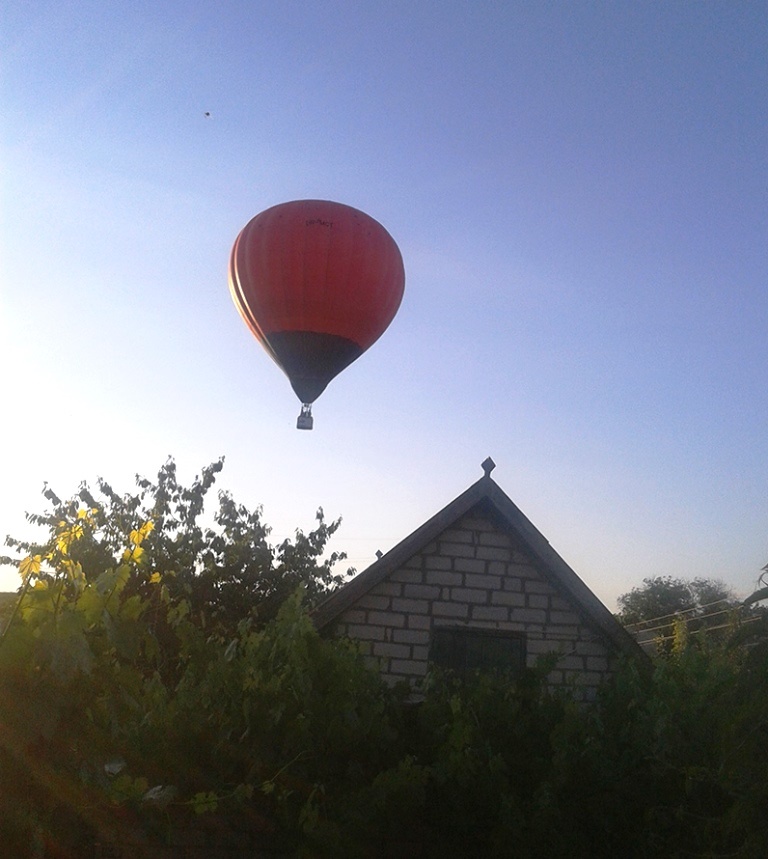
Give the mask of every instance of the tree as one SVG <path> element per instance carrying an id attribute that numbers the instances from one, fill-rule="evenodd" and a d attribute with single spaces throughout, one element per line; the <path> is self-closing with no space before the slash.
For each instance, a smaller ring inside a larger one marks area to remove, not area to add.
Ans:
<path id="1" fill-rule="evenodd" d="M 684 580 L 665 577 L 644 578 L 642 587 L 635 587 L 629 592 L 619 596 L 618 603 L 620 607 L 619 618 L 625 624 L 639 624 L 659 618 L 667 619 L 682 611 L 690 609 L 696 603 L 688 585 Z"/>
<path id="2" fill-rule="evenodd" d="M 38 543 L 6 537 L 6 544 L 25 557 L 53 558 L 63 525 L 77 528 L 78 539 L 72 543 L 70 562 L 79 564 L 86 581 L 92 581 L 106 569 L 115 566 L 127 551 L 142 561 L 127 585 L 128 593 L 146 592 L 153 578 L 161 578 L 174 599 L 187 599 L 193 617 L 205 625 L 232 629 L 245 616 L 255 615 L 261 624 L 274 617 L 281 603 L 302 584 L 310 607 L 344 579 L 332 570 L 346 555 L 334 552 L 325 556 L 326 545 L 340 525 L 340 520 L 326 522 L 322 509 L 318 510 L 316 527 L 307 534 L 297 529 L 294 540 L 286 539 L 274 547 L 268 540 L 270 530 L 261 520 L 261 508 L 251 510 L 235 501 L 227 491 L 218 491 L 217 508 L 212 515 L 205 508 L 217 476 L 223 468 L 223 458 L 204 468 L 188 488 L 178 482 L 176 464 L 170 457 L 159 470 L 155 480 L 136 475 L 137 491 L 120 495 L 101 477 L 94 491 L 84 481 L 75 496 L 63 502 L 48 485 L 43 492 L 51 508 L 42 514 L 28 514 L 28 520 L 47 530 L 47 537 Z M 132 547 L 132 538 L 147 523 L 152 523 L 140 546 Z M 0 557 L 0 563 L 19 565 L 20 558 Z"/>
<path id="3" fill-rule="evenodd" d="M 676 636 L 705 630 L 709 633 L 728 629 L 741 604 L 727 585 L 717 579 L 699 578 L 689 581 L 669 576 L 663 577 L 645 577 L 642 587 L 636 587 L 618 598 L 620 621 L 639 633 L 643 633 L 657 640 L 664 650 L 669 650 Z"/>
<path id="4" fill-rule="evenodd" d="M 19 568 L 25 580 L 16 615 L 0 640 L 0 839 L 7 854 L 19 857 L 76 857 L 92 855 L 95 841 L 127 845 L 125 855 L 155 857 L 170 833 L 188 829 L 200 814 L 222 812 L 213 825 L 226 828 L 248 824 L 250 839 L 263 836 L 265 849 L 285 849 L 285 855 L 296 855 L 299 838 L 316 839 L 319 819 L 327 817 L 325 793 L 350 797 L 371 781 L 394 752 L 389 716 L 395 699 L 374 669 L 368 668 L 349 644 L 321 640 L 303 604 L 301 587 L 281 605 L 274 619 L 259 625 L 251 615 L 223 634 L 193 621 L 188 600 L 174 600 L 160 577 L 150 579 L 144 592 L 129 594 L 129 586 L 143 566 L 142 547 L 152 530 L 145 525 L 135 534 L 118 564 L 87 580 L 73 555 L 85 529 L 61 527 L 45 573 L 35 556 Z M 259 844 L 239 845 L 244 853 L 260 855 Z M 323 838 L 334 840 L 333 825 L 327 824 Z M 157 615 L 165 621 L 158 635 Z M 188 855 L 182 850 L 161 855 Z M 89 512 L 80 519 L 89 526 Z"/>
<path id="5" fill-rule="evenodd" d="M 23 584 L 0 634 L 0 840 L 13 856 L 91 856 L 94 841 L 140 837 L 147 853 L 134 849 L 132 855 L 156 855 L 159 833 L 169 820 L 184 829 L 190 814 L 213 810 L 226 799 L 232 816 L 254 815 L 269 832 L 295 839 L 299 820 L 316 814 L 319 795 L 310 781 L 339 766 L 358 772 L 369 754 L 375 775 L 382 750 L 387 750 L 386 690 L 376 672 L 367 669 L 352 647 L 320 641 L 306 610 L 341 579 L 331 570 L 342 555 L 323 553 L 339 522 L 326 523 L 320 510 L 316 529 L 272 547 L 259 509 L 253 512 L 220 491 L 214 515 L 205 514 L 205 501 L 223 462 L 206 467 L 189 488 L 179 485 L 173 460 L 167 461 L 154 481 L 137 476 L 138 492 L 119 495 L 102 479 L 94 492 L 84 483 L 74 497 L 64 502 L 47 486 L 48 511 L 27 517 L 48 532 L 39 544 L 8 538 L 6 543 L 24 556 L 2 560 L 17 567 Z M 373 731 L 376 742 L 362 741 Z"/>

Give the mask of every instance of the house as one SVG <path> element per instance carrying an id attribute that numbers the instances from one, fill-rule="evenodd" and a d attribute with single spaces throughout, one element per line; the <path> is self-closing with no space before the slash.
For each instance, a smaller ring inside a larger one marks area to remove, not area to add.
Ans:
<path id="1" fill-rule="evenodd" d="M 490 476 L 495 463 L 489 458 L 483 464 L 483 476 L 422 526 L 325 600 L 315 611 L 315 622 L 320 631 L 358 641 L 365 655 L 375 662 L 388 682 L 409 681 L 412 685 L 426 676 L 430 663 L 449 667 L 461 673 L 480 668 L 533 666 L 541 655 L 556 654 L 556 665 L 547 678 L 551 688 L 568 688 L 580 698 L 590 700 L 601 683 L 612 674 L 622 653 L 646 663 L 648 659 L 636 642 Z"/>

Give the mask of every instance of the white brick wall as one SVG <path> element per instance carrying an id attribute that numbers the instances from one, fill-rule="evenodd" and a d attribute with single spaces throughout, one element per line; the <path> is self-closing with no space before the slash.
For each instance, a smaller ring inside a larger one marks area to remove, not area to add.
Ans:
<path id="1" fill-rule="evenodd" d="M 560 657 L 548 680 L 552 687 L 567 687 L 588 700 L 613 669 L 613 653 L 564 594 L 558 594 L 521 547 L 514 545 L 510 535 L 496 531 L 491 522 L 472 514 L 457 522 L 339 616 L 334 632 L 360 641 L 365 656 L 376 662 L 387 682 L 416 681 L 427 674 L 430 630 L 437 625 L 462 626 L 525 632 L 528 665 L 533 666 L 539 657 L 555 651 Z"/>

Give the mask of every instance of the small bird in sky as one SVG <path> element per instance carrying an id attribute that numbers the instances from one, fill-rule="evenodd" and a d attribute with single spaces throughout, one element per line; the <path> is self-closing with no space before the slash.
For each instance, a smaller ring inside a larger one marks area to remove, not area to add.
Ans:
<path id="1" fill-rule="evenodd" d="M 211 117 L 211 113 L 209 111 L 205 111 L 204 114 L 205 117 L 209 118 Z"/>

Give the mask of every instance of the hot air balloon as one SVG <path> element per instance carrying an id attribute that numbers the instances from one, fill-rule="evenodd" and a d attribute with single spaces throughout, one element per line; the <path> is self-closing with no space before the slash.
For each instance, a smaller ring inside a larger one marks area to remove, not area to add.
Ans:
<path id="1" fill-rule="evenodd" d="M 251 332 L 287 376 L 302 405 L 297 428 L 312 429 L 311 406 L 332 379 L 374 343 L 388 327 L 400 305 L 404 289 L 404 270 L 402 258 L 395 241 L 381 224 L 363 212 L 341 203 L 317 200 L 299 200 L 276 205 L 255 216 L 238 235 L 230 256 L 229 283 L 234 302 Z"/>

